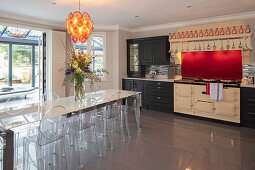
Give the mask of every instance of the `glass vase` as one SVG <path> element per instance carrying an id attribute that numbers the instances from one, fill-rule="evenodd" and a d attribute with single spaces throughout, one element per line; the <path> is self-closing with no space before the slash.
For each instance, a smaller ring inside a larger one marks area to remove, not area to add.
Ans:
<path id="1" fill-rule="evenodd" d="M 82 101 L 85 97 L 85 85 L 83 81 L 79 81 L 75 80 L 74 83 L 74 93 L 75 101 Z"/>

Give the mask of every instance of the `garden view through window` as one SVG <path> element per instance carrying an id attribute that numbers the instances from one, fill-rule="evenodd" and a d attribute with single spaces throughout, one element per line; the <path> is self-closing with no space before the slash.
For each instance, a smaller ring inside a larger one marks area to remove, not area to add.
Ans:
<path id="1" fill-rule="evenodd" d="M 91 50 L 90 54 L 93 60 L 91 67 L 91 69 L 95 71 L 99 69 L 106 69 L 105 66 L 105 51 L 104 47 L 105 39 L 105 35 L 99 33 L 95 33 L 90 36 L 86 43 L 76 43 L 75 46 L 75 50 L 80 49 L 84 51 L 86 54 L 91 48 Z M 100 73 L 96 73 L 101 77 L 104 77 L 104 74 L 99 72 Z"/>
<path id="2" fill-rule="evenodd" d="M 42 77 L 40 73 L 40 68 L 42 68 L 42 36 L 43 32 L 39 31 L 21 28 L 12 27 L 0 25 L 0 102 L 3 100 L 7 100 L 10 96 L 14 96 L 18 98 L 27 98 L 32 101 L 39 101 L 39 92 L 40 82 L 42 82 Z M 6 93 L 10 94 L 9 97 Z"/>

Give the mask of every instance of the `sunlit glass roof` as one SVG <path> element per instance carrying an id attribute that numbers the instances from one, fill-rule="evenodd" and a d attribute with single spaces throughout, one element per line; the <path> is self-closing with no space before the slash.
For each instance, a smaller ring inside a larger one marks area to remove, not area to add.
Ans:
<path id="1" fill-rule="evenodd" d="M 27 35 L 30 37 L 38 37 L 42 36 L 42 32 L 40 31 L 31 30 L 31 32 Z"/>
<path id="2" fill-rule="evenodd" d="M 4 31 L 5 27 L 5 26 L 0 25 L 0 34 Z"/>
<path id="3" fill-rule="evenodd" d="M 18 38 L 34 40 L 38 40 L 39 39 L 37 38 L 42 36 L 42 32 L 40 31 L 33 30 L 21 28 L 15 27 L 9 27 L 1 25 L 0 26 L 0 37 L 13 38 Z"/>

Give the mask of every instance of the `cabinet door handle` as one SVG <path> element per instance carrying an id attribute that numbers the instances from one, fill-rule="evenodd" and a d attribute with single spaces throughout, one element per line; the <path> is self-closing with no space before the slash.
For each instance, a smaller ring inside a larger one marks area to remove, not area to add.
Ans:
<path id="1" fill-rule="evenodd" d="M 206 94 L 206 92 L 204 91 L 200 92 L 203 94 Z"/>
<path id="2" fill-rule="evenodd" d="M 157 83 L 158 87 L 160 84 L 161 83 Z"/>
<path id="3" fill-rule="evenodd" d="M 161 87 L 158 87 L 158 89 L 161 89 Z"/>
<path id="4" fill-rule="evenodd" d="M 162 97 L 158 97 L 156 98 L 160 100 L 161 98 Z"/>

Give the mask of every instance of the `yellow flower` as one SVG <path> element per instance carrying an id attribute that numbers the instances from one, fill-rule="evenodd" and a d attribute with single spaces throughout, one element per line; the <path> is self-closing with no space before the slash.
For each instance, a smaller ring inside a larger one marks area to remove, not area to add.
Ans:
<path id="1" fill-rule="evenodd" d="M 77 68 L 77 71 L 79 72 L 83 71 L 79 68 Z"/>
<path id="2" fill-rule="evenodd" d="M 78 64 L 76 60 L 75 62 L 74 60 L 73 65 L 77 65 Z"/>
<path id="3" fill-rule="evenodd" d="M 91 60 L 91 57 L 89 56 L 87 56 L 87 60 Z"/>

